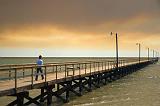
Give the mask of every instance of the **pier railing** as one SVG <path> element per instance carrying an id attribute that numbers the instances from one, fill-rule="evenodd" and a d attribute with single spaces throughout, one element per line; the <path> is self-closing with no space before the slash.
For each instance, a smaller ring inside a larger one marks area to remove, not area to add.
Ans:
<path id="1" fill-rule="evenodd" d="M 16 65 L 11 65 L 1 66 L 0 69 L 0 83 L 6 81 L 13 81 L 14 79 L 15 86 L 12 88 L 16 88 L 15 89 L 20 86 L 17 85 L 22 81 L 20 80 L 25 80 L 26 84 L 29 84 L 34 85 L 32 84 L 36 83 L 35 78 L 36 74 L 37 74 L 39 75 L 40 82 L 46 82 L 50 80 L 51 79 L 57 81 L 57 79 L 64 78 L 73 77 L 79 75 L 79 76 L 83 74 L 91 74 L 92 72 L 96 72 L 98 71 L 111 69 L 116 67 L 116 65 L 115 61 L 87 61 L 85 62 L 76 62 L 58 63 L 49 63 L 41 66 L 43 73 L 37 73 L 36 73 L 37 65 L 35 64 Z M 119 62 L 119 66 L 123 66 L 127 63 L 123 60 L 120 60 Z M 41 80 L 41 74 L 45 75 L 44 80 Z M 39 81 L 37 82 L 38 84 L 39 82 Z M 25 84 L 21 84 L 24 85 L 26 85 Z"/>
<path id="2" fill-rule="evenodd" d="M 13 79 L 15 75 L 14 74 L 13 70 L 17 69 L 18 71 L 18 75 L 19 73 L 18 77 L 21 78 L 19 77 L 23 78 L 29 75 L 31 75 L 31 70 L 30 73 L 28 72 L 30 68 L 36 69 L 37 67 L 37 65 L 35 64 L 21 64 L 17 65 L 11 64 L 9 65 L 0 65 L 0 69 L 1 73 L 0 76 L 0 80 L 2 80 Z M 91 66 L 94 67 L 95 67 L 99 65 L 100 64 L 102 64 L 103 67 L 105 64 L 105 62 L 107 63 L 107 62 L 111 65 L 115 67 L 115 62 L 113 61 L 84 61 L 86 62 L 74 62 L 58 63 L 47 63 L 42 66 L 42 68 L 45 67 L 51 67 L 53 66 L 54 68 L 52 68 L 52 71 L 47 71 L 47 73 L 54 72 L 55 72 L 56 69 L 55 68 L 57 66 L 59 71 L 56 72 L 59 72 L 64 71 L 64 67 L 63 69 L 62 66 L 67 65 L 67 69 L 69 69 L 67 70 L 72 69 L 68 67 L 72 67 L 77 64 L 81 65 L 79 66 L 80 69 L 82 69 L 88 65 L 86 64 L 93 63 L 95 64 Z M 120 65 L 124 64 L 124 60 L 120 60 L 119 62 L 119 66 L 122 66 Z M 5 73 L 3 77 L 2 73 L 5 72 Z M 59 66 L 61 67 L 58 67 Z M 80 67 L 81 66 L 81 68 Z"/>

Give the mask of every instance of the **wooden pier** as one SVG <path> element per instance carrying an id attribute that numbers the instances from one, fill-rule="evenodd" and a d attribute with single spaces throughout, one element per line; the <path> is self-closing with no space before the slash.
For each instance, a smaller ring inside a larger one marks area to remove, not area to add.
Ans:
<path id="1" fill-rule="evenodd" d="M 38 81 L 35 81 L 35 72 L 37 67 L 35 64 L 19 65 L 10 65 L 0 66 L 0 96 L 16 96 L 16 100 L 11 102 L 8 106 L 12 106 L 16 105 L 19 106 L 28 105 L 33 103 L 37 105 L 41 105 L 41 102 L 47 101 L 47 105 L 51 105 L 52 101 L 52 97 L 54 96 L 60 99 L 64 102 L 69 102 L 70 95 L 70 91 L 71 92 L 78 96 L 82 96 L 85 90 L 86 91 L 90 92 L 94 89 L 92 88 L 97 88 L 101 87 L 101 86 L 118 79 L 124 76 L 134 72 L 150 64 L 152 64 L 158 61 L 158 59 L 154 59 L 150 60 L 146 60 L 139 62 L 127 62 L 123 60 L 119 60 L 118 68 L 117 69 L 115 61 L 95 61 L 79 62 L 57 63 L 49 63 L 42 66 L 43 71 L 44 75 L 44 80 L 42 80 L 40 74 Z M 29 90 L 33 90 L 34 89 L 40 89 L 41 93 L 35 97 L 34 98 L 29 95 Z M 27 102 L 24 102 L 24 98 L 28 100 Z"/>

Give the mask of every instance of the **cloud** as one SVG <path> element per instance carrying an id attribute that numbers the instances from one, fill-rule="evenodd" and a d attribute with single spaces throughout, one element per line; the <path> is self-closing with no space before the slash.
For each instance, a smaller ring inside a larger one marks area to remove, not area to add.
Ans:
<path id="1" fill-rule="evenodd" d="M 8 28 L 9 26 L 13 26 L 32 25 L 47 24 L 55 26 L 59 28 L 64 29 L 79 31 L 94 30 L 94 27 L 99 26 L 105 23 L 116 22 L 117 22 L 115 25 L 119 26 L 119 21 L 122 24 L 127 21 L 135 17 L 140 15 L 144 15 L 153 19 L 157 16 L 159 19 L 159 15 L 157 15 L 160 11 L 160 9 L 157 0 L 60 0 L 50 0 L 46 1 L 42 0 L 29 0 L 25 1 L 19 0 L 14 1 L 6 0 L 2 0 L 4 1 L 0 1 L 0 16 L 1 14 L 0 20 L 1 26 L 0 24 L 1 29 L 6 26 Z"/>

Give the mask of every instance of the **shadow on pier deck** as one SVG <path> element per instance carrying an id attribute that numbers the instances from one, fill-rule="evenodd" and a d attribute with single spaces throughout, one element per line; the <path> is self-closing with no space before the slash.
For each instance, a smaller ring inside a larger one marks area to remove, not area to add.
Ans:
<path id="1" fill-rule="evenodd" d="M 127 63 L 123 60 L 119 60 L 119 66 L 117 69 L 115 66 L 115 62 L 113 61 L 90 61 L 81 63 L 75 62 L 57 64 L 57 63 L 52 64 L 54 63 L 47 64 L 43 66 L 42 67 L 44 71 L 45 79 L 36 81 L 34 79 L 34 75 L 35 77 L 34 71 L 36 70 L 36 66 L 33 64 L 28 65 L 24 66 L 13 66 L 9 68 L 7 66 L 3 68 L 0 68 L 1 73 L 2 74 L 0 75 L 5 77 L 1 78 L 0 85 L 0 96 L 15 96 L 18 98 L 14 101 L 7 105 L 9 106 L 18 105 L 18 106 L 27 105 L 34 103 L 34 104 L 39 105 L 43 102 L 47 100 L 47 105 L 51 105 L 52 101 L 52 96 L 54 96 L 60 99 L 64 102 L 69 102 L 70 92 L 71 92 L 78 96 L 82 96 L 85 90 L 86 91 L 90 92 L 95 88 L 99 88 L 103 85 L 105 85 L 109 82 L 111 82 L 134 72 L 150 64 L 156 63 L 159 59 L 155 59 L 148 61 L 149 60 L 138 62 L 133 62 Z M 29 95 L 29 90 L 33 90 L 31 89 L 39 89 L 41 90 L 41 94 L 33 98 Z M 24 98 L 28 100 L 29 101 L 24 102 Z"/>

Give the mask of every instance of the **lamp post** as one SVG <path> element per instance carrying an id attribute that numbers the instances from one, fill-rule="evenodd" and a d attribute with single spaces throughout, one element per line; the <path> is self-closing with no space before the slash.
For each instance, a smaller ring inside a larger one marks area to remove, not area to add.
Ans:
<path id="1" fill-rule="evenodd" d="M 111 35 L 115 34 L 116 36 L 116 67 L 118 71 L 118 60 L 119 62 L 118 53 L 118 34 L 116 33 L 111 32 Z"/>
<path id="2" fill-rule="evenodd" d="M 140 43 L 136 43 L 137 46 L 138 44 L 139 50 L 139 64 L 141 60 L 140 58 L 142 56 L 140 55 L 141 53 L 141 44 Z"/>

